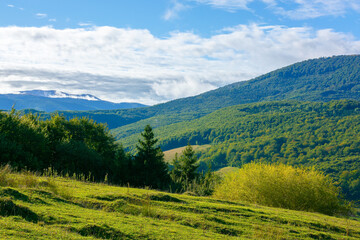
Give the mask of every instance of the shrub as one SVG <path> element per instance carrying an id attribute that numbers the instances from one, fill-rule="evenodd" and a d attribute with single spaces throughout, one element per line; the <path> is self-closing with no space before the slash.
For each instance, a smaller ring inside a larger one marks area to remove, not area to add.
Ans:
<path id="1" fill-rule="evenodd" d="M 209 170 L 204 174 L 202 174 L 189 184 L 186 190 L 187 193 L 192 193 L 196 196 L 208 196 L 212 195 L 216 186 L 220 183 L 221 179 L 221 177 L 210 170 Z"/>
<path id="2" fill-rule="evenodd" d="M 339 189 L 333 185 L 331 179 L 326 176 L 322 173 L 313 169 L 296 168 L 286 165 L 279 164 L 277 165 L 272 165 L 257 163 L 251 163 L 244 166 L 237 171 L 226 176 L 223 182 L 217 186 L 214 193 L 214 197 L 229 200 L 239 200 L 274 207 L 278 207 L 296 210 L 318 212 L 330 215 L 340 213 L 344 213 L 346 207 L 342 207 L 339 197 Z"/>

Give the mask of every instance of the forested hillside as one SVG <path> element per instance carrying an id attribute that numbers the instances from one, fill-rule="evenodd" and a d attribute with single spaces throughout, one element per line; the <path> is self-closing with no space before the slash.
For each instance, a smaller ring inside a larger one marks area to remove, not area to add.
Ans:
<path id="1" fill-rule="evenodd" d="M 307 60 L 269 73 L 248 81 L 239 82 L 208 92 L 196 96 L 176 100 L 146 108 L 119 110 L 80 112 L 64 112 L 64 114 L 70 117 L 77 116 L 87 116 L 99 122 L 107 123 L 110 129 L 112 129 L 152 118 L 153 125 L 162 126 L 170 123 L 179 122 L 200 117 L 224 107 L 241 104 L 264 101 L 294 99 L 304 101 L 327 101 L 339 99 L 349 99 L 360 100 L 360 55 L 354 55 L 350 56 L 340 56 Z M 143 128 L 145 124 L 141 122 L 141 126 L 136 125 L 126 127 L 130 134 L 134 132 L 140 132 Z M 118 139 L 122 138 L 123 129 L 115 130 L 114 131 Z"/>
<path id="2" fill-rule="evenodd" d="M 188 141 L 192 144 L 211 144 L 212 146 L 201 154 L 200 160 L 211 165 L 214 170 L 227 166 L 234 166 L 239 167 L 252 161 L 271 162 L 280 162 L 295 165 L 315 166 L 340 181 L 349 197 L 355 199 L 360 199 L 360 144 L 360 101 L 340 100 L 326 103 L 289 101 L 271 102 L 238 105 L 222 109 L 199 119 L 174 124 L 158 128 L 155 132 L 158 137 L 163 150 L 171 149 L 186 145 Z M 134 145 L 136 141 L 135 135 L 121 140 L 127 147 Z"/>

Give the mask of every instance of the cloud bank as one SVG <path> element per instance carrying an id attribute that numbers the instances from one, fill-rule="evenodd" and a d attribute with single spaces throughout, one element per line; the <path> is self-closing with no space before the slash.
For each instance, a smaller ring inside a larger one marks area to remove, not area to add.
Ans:
<path id="1" fill-rule="evenodd" d="M 328 29 L 315 31 L 311 28 L 289 28 L 281 26 L 263 26 L 253 24 L 224 29 L 216 35 L 205 38 L 190 32 L 175 32 L 164 38 L 155 37 L 146 29 L 126 29 L 110 27 L 100 27 L 58 30 L 50 27 L 8 27 L 0 28 L 0 93 L 16 92 L 35 89 L 50 90 L 54 89 L 75 94 L 89 93 L 102 99 L 116 102 L 131 101 L 152 104 L 194 95 L 231 83 L 248 79 L 295 62 L 311 58 L 344 54 L 360 54 L 360 42 L 351 36 Z"/>

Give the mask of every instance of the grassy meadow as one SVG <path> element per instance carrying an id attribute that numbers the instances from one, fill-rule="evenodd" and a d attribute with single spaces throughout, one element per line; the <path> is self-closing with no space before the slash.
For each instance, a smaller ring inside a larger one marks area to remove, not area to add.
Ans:
<path id="1" fill-rule="evenodd" d="M 165 162 L 170 163 L 171 163 L 174 158 L 177 153 L 179 158 L 181 156 L 183 151 L 185 150 L 186 146 L 182 146 L 184 147 L 175 148 L 167 151 L 162 152 L 164 153 L 164 158 Z M 207 149 L 211 147 L 211 145 L 210 144 L 206 144 L 204 145 L 192 145 L 193 150 L 196 152 L 202 151 Z"/>
<path id="2" fill-rule="evenodd" d="M 138 189 L 127 187 L 112 186 L 100 183 L 91 183 L 82 178 L 82 181 L 71 178 L 36 176 L 29 172 L 13 173 L 2 170 L 0 174 L 0 239 L 360 239 L 360 221 L 355 219 L 333 217 L 321 214 L 266 207 L 239 202 L 218 200 L 210 197 L 197 197 L 184 194 L 174 194 L 146 189 Z"/>

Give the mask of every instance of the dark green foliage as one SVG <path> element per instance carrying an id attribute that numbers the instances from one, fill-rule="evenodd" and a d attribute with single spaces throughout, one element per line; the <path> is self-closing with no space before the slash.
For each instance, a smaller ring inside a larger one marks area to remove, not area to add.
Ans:
<path id="1" fill-rule="evenodd" d="M 59 172 L 65 172 L 71 174 L 87 174 L 91 173 L 95 180 L 99 181 L 104 179 L 106 173 L 112 182 L 119 182 L 120 177 L 117 173 L 125 163 L 118 163 L 122 161 L 127 162 L 125 154 L 122 154 L 122 149 L 120 145 L 115 144 L 112 136 L 103 124 L 98 124 L 93 121 L 86 118 L 75 118 L 68 121 L 62 116 L 56 115 L 43 123 L 47 133 L 47 138 L 50 144 L 53 154 L 49 165 Z"/>
<path id="2" fill-rule="evenodd" d="M 341 188 L 343 192 L 347 197 L 348 198 L 354 200 L 359 200 L 360 198 L 360 169 L 355 169 L 357 170 L 348 171 L 346 170 L 341 173 L 338 181 Z"/>
<path id="3" fill-rule="evenodd" d="M 217 174 L 211 171 L 210 167 L 206 172 L 201 174 L 190 183 L 187 190 L 188 191 L 198 196 L 208 196 L 212 195 L 214 191 L 216 186 L 221 183 L 221 177 Z"/>
<path id="4" fill-rule="evenodd" d="M 81 174 L 86 176 L 86 178 L 98 181 L 103 181 L 106 175 L 108 182 L 114 183 L 127 183 L 129 176 L 129 172 L 123 168 L 129 168 L 130 157 L 124 151 L 121 145 L 116 144 L 115 140 L 108 130 L 105 125 L 97 123 L 86 118 L 66 120 L 64 116 L 54 115 L 48 120 L 42 121 L 36 116 L 30 113 L 22 116 L 14 111 L 10 113 L 0 113 L 0 165 L 10 164 L 14 168 L 18 170 L 25 169 L 41 172 L 49 167 L 53 170 L 63 174 Z"/>
<path id="5" fill-rule="evenodd" d="M 198 175 L 197 170 L 198 166 L 197 162 L 198 160 L 192 147 L 189 143 L 182 153 L 182 154 L 179 159 L 177 154 L 176 153 L 175 158 L 172 162 L 173 168 L 170 173 L 172 180 L 176 183 L 180 184 L 184 190 L 186 190 L 191 182 L 193 182 Z"/>
<path id="6" fill-rule="evenodd" d="M 13 110 L 9 113 L 0 113 L 0 164 L 11 163 L 12 167 L 21 169 L 25 167 L 32 170 L 42 169 L 45 165 L 42 163 L 47 160 L 49 156 L 49 149 L 47 145 L 46 137 L 43 134 L 39 119 L 36 115 L 29 114 L 22 117 Z"/>
<path id="7" fill-rule="evenodd" d="M 157 141 L 154 137 L 151 127 L 147 126 L 142 136 L 145 140 L 139 140 L 138 153 L 135 159 L 124 151 L 121 145 L 116 143 L 114 138 L 104 124 L 99 124 L 87 118 L 75 118 L 68 120 L 63 116 L 56 114 L 47 120 L 42 120 L 31 113 L 24 115 L 12 111 L 11 113 L 0 113 L 0 165 L 8 164 L 18 170 L 27 169 L 40 172 L 51 170 L 64 175 L 80 175 L 89 180 L 104 181 L 108 183 L 123 184 L 129 184 L 139 186 L 150 186 L 154 188 L 163 188 L 168 186 L 169 179 L 167 173 L 168 169 L 163 159 L 163 154 L 160 148 L 155 146 Z"/>
<path id="8" fill-rule="evenodd" d="M 208 196 L 212 194 L 216 185 L 220 182 L 220 177 L 211 171 L 211 167 L 208 167 L 208 170 L 204 173 L 205 172 L 199 173 L 198 170 L 199 166 L 198 159 L 191 145 L 189 143 L 186 148 L 182 152 L 182 154 L 179 159 L 177 152 L 172 162 L 172 170 L 170 171 L 170 175 L 172 182 L 171 187 L 171 191 L 178 192 L 186 192 L 199 196 Z"/>
<path id="9" fill-rule="evenodd" d="M 106 175 L 109 182 L 116 183 L 123 183 L 127 181 L 127 176 L 118 174 L 123 172 L 123 168 L 129 160 L 123 151 L 122 147 L 116 144 L 114 139 L 107 129 L 105 125 L 96 123 L 92 120 L 85 118 L 75 118 L 68 121 L 63 116 L 55 115 L 50 119 L 43 123 L 47 133 L 47 138 L 50 144 L 52 151 L 52 157 L 49 165 L 57 171 L 72 174 L 84 174 L 90 177 L 90 174 L 97 181 L 104 180 Z"/>
<path id="10" fill-rule="evenodd" d="M 160 148 L 156 144 L 158 140 L 154 138 L 154 134 L 150 125 L 146 125 L 144 131 L 141 135 L 143 139 L 138 141 L 137 150 L 138 151 L 135 157 L 135 161 L 136 177 L 134 180 L 135 183 L 140 186 L 148 186 L 154 188 L 163 188 L 168 185 L 168 173 L 167 175 L 168 167 L 164 160 L 164 155 Z"/>

